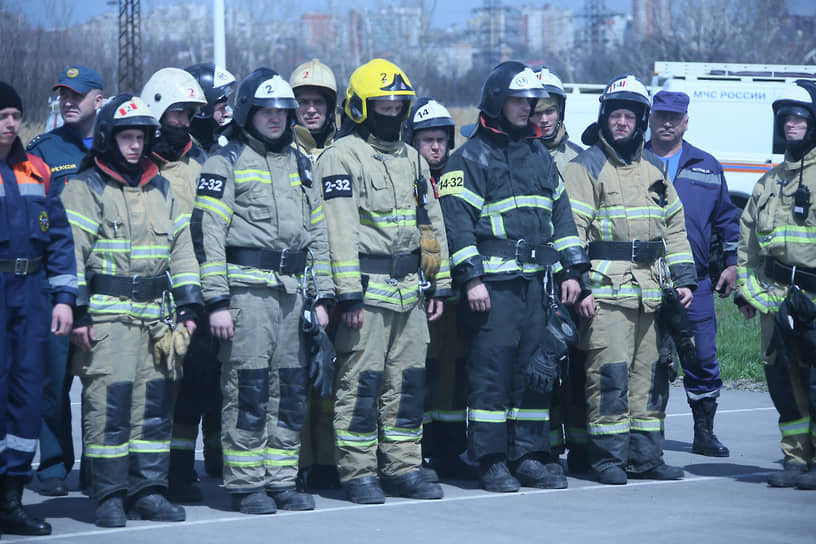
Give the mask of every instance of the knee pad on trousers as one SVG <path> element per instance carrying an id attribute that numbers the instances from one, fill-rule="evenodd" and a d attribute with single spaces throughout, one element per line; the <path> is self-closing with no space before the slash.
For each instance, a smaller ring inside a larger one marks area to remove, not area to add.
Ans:
<path id="1" fill-rule="evenodd" d="M 237 369 L 238 383 L 238 414 L 236 428 L 253 432 L 261 432 L 266 424 L 266 418 L 269 395 L 269 368 L 258 368 L 256 369 Z"/>
<path id="2" fill-rule="evenodd" d="M 306 412 L 307 384 L 307 369 L 303 366 L 293 368 L 280 368 L 278 372 L 280 393 L 278 412 L 278 426 L 295 431 L 299 431 L 303 428 Z"/>
<path id="3" fill-rule="evenodd" d="M 383 376 L 382 371 L 362 371 L 359 376 L 357 395 L 351 420 L 348 430 L 352 432 L 370 432 L 377 428 L 377 401 L 381 387 Z"/>
<path id="4" fill-rule="evenodd" d="M 669 391 L 669 369 L 666 365 L 655 362 L 652 366 L 652 381 L 647 404 L 647 410 L 664 412 L 668 403 Z"/>
<path id="5" fill-rule="evenodd" d="M 143 427 L 143 438 L 147 440 L 163 440 L 171 435 L 171 413 L 173 389 L 172 382 L 165 379 L 157 379 L 146 382 Z"/>
<path id="6" fill-rule="evenodd" d="M 130 419 L 131 411 L 133 386 L 132 382 L 120 382 L 107 385 L 104 437 L 106 444 L 125 444 L 129 441 L 130 435 Z"/>
<path id="7" fill-rule="evenodd" d="M 424 401 L 424 390 L 425 370 L 421 367 L 411 368 L 403 370 L 401 395 L 396 424 L 399 427 L 410 428 L 417 428 L 421 426 L 424 413 L 423 409 Z"/>
<path id="8" fill-rule="evenodd" d="M 626 362 L 620 362 L 618 363 L 611 363 L 603 365 L 600 370 L 600 415 L 616 415 L 628 412 L 628 366 Z"/>
<path id="9" fill-rule="evenodd" d="M 800 419 L 805 414 L 801 414 L 796 402 L 790 376 L 791 367 L 782 367 L 774 365 L 765 365 L 764 368 L 769 391 L 780 417 L 780 421 L 785 422 Z"/>

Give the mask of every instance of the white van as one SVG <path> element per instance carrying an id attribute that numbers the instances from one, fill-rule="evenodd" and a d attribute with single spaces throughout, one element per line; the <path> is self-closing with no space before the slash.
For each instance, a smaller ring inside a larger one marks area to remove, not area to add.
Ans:
<path id="1" fill-rule="evenodd" d="M 723 165 L 732 200 L 737 207 L 743 207 L 759 177 L 782 159 L 782 155 L 773 155 L 773 116 L 771 104 L 786 85 L 800 78 L 816 78 L 816 65 L 768 65 L 676 62 L 659 61 L 654 64 L 654 76 L 650 90 L 652 94 L 660 89 L 684 92 L 690 96 L 689 115 L 689 128 L 685 136 L 686 140 L 715 156 Z M 597 119 L 600 95 L 605 85 L 564 84 L 567 92 L 566 125 L 572 140 L 578 143 L 584 129 Z"/>

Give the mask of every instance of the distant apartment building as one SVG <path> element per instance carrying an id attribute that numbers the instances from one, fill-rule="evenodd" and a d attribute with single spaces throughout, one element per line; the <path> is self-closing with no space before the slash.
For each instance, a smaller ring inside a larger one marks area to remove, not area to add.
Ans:
<path id="1" fill-rule="evenodd" d="M 632 0 L 632 28 L 634 35 L 637 39 L 643 39 L 657 37 L 671 31 L 671 17 L 670 0 Z"/>
<path id="2" fill-rule="evenodd" d="M 474 36 L 475 60 L 481 64 L 494 65 L 505 57 L 508 51 L 520 51 L 525 45 L 527 39 L 524 20 L 521 9 L 515 6 L 506 6 L 501 4 L 500 0 L 485 0 L 482 6 L 471 9 L 473 17 L 469 19 L 467 24 L 470 35 Z"/>
<path id="3" fill-rule="evenodd" d="M 524 36 L 526 41 L 525 45 L 531 53 L 536 54 L 543 51 L 558 52 L 570 49 L 574 46 L 574 37 L 573 10 L 566 8 L 561 8 L 550 4 L 546 4 L 540 7 L 534 6 L 524 6 L 520 8 L 524 24 Z"/>

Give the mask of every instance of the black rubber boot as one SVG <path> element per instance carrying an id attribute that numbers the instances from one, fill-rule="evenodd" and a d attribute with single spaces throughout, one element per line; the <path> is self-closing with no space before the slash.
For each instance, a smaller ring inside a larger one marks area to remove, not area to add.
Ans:
<path id="1" fill-rule="evenodd" d="M 804 490 L 816 490 L 816 467 L 812 466 L 809 471 L 802 472 L 795 480 L 796 488 Z"/>
<path id="2" fill-rule="evenodd" d="M 156 488 L 148 488 L 139 493 L 128 501 L 130 503 L 127 512 L 128 519 L 176 522 L 184 521 L 186 517 L 185 509 L 181 506 L 170 503 L 160 491 Z"/>
<path id="3" fill-rule="evenodd" d="M 768 483 L 770 487 L 785 488 L 794 487 L 800 477 L 807 469 L 807 465 L 801 463 L 789 462 L 785 462 L 782 471 L 773 473 L 768 479 Z"/>
<path id="4" fill-rule="evenodd" d="M 254 515 L 273 514 L 277 511 L 277 506 L 275 500 L 262 491 L 245 493 L 237 493 L 231 495 L 231 505 L 233 510 L 246 514 Z"/>
<path id="5" fill-rule="evenodd" d="M 356 478 L 343 483 L 343 487 L 350 501 L 359 504 L 383 504 L 385 501 L 385 495 L 377 477 L 373 476 L 363 476 L 365 477 Z"/>
<path id="6" fill-rule="evenodd" d="M 712 397 L 708 397 L 697 400 L 693 400 L 689 399 L 689 404 L 692 410 L 694 421 L 694 438 L 691 452 L 705 456 L 718 457 L 728 457 L 730 454 L 729 449 L 720 442 L 713 431 L 713 422 L 717 407 L 716 399 Z"/>
<path id="7" fill-rule="evenodd" d="M 416 499 L 441 499 L 444 494 L 443 490 L 439 484 L 428 480 L 426 475 L 421 469 L 417 469 L 396 477 L 382 477 L 382 483 L 383 489 L 388 495 L 392 496 Z"/>
<path id="8" fill-rule="evenodd" d="M 559 463 L 551 462 L 545 463 L 538 459 L 533 457 L 526 457 L 519 461 L 515 468 L 514 475 L 521 485 L 528 487 L 532 487 L 546 489 L 562 489 L 567 488 L 568 484 L 567 480 Z"/>
<path id="9" fill-rule="evenodd" d="M 52 531 L 51 525 L 45 521 L 29 514 L 21 504 L 24 482 L 24 477 L 18 476 L 4 476 L 1 481 L 2 485 L 0 491 L 0 529 L 3 533 L 34 536 L 50 535 Z"/>
<path id="10" fill-rule="evenodd" d="M 123 501 L 124 492 L 107 496 L 98 503 L 95 514 L 95 524 L 99 527 L 112 528 L 121 527 L 125 527 L 127 518 L 124 508 Z"/>
<path id="11" fill-rule="evenodd" d="M 511 473 L 504 458 L 496 456 L 489 456 L 480 459 L 479 474 L 479 480 L 482 488 L 488 491 L 505 493 L 510 492 L 517 492 L 520 488 L 521 484 Z"/>
<path id="12" fill-rule="evenodd" d="M 267 494 L 275 501 L 277 508 L 281 510 L 298 511 L 305 511 L 314 510 L 315 504 L 314 498 L 311 494 L 299 492 L 294 489 L 287 490 L 267 491 Z"/>
<path id="13" fill-rule="evenodd" d="M 625 485 L 627 482 L 627 474 L 622 468 L 613 465 L 606 468 L 597 473 L 599 482 L 606 485 Z"/>
<path id="14" fill-rule="evenodd" d="M 664 463 L 644 472 L 632 473 L 628 473 L 628 477 L 635 479 L 668 480 L 680 480 L 684 478 L 684 471 L 681 467 L 671 466 Z"/>

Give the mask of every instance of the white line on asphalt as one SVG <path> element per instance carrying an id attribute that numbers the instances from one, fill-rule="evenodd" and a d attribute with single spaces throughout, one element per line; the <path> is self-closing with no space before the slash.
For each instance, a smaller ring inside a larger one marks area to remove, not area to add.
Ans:
<path id="1" fill-rule="evenodd" d="M 147 525 L 114 529 L 101 529 L 38 537 L 35 542 L 41 542 L 71 538 L 106 536 L 110 534 L 111 540 L 122 537 L 122 533 L 150 531 L 159 529 L 178 528 L 182 529 L 191 526 L 210 525 L 237 522 L 246 522 L 253 519 L 271 520 L 303 515 L 310 516 L 317 516 L 323 513 L 332 513 L 359 510 L 371 510 L 375 508 L 399 508 L 407 505 L 443 503 L 476 500 L 500 500 L 527 495 L 535 495 L 557 493 L 588 492 L 612 489 L 620 490 L 635 487 L 665 485 L 676 485 L 734 478 L 744 478 L 754 476 L 767 476 L 777 471 L 760 471 L 758 472 L 728 474 L 720 476 L 705 476 L 666 481 L 631 481 L 624 486 L 616 486 L 597 484 L 558 490 L 524 488 L 529 489 L 518 493 L 492 493 L 475 490 L 480 494 L 445 498 L 440 501 L 414 500 L 399 499 L 377 506 L 352 504 L 318 509 L 304 512 L 287 512 L 272 516 L 256 516 L 238 515 L 177 523 L 152 523 Z M 3 542 L 31 542 L 31 539 L 15 538 L 8 539 L 8 535 L 4 535 Z"/>

